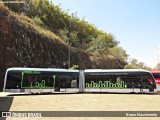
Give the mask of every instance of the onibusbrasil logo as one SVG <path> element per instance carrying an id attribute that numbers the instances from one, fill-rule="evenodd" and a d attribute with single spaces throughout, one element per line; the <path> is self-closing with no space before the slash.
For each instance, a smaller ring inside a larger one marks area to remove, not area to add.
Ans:
<path id="1" fill-rule="evenodd" d="M 25 3 L 25 1 L 23 0 L 8 0 L 6 1 L 0 0 L 0 4 L 1 3 L 13 4 L 18 3 Z"/>

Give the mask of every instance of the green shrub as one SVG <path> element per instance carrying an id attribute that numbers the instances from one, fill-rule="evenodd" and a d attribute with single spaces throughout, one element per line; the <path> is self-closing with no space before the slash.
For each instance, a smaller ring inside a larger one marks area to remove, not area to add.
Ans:
<path id="1" fill-rule="evenodd" d="M 74 65 L 69 69 L 78 69 L 79 67 L 79 65 Z"/>
<path id="2" fill-rule="evenodd" d="M 36 15 L 33 19 L 33 20 L 37 25 L 41 25 L 42 26 L 44 24 L 41 19 L 37 16 Z"/>

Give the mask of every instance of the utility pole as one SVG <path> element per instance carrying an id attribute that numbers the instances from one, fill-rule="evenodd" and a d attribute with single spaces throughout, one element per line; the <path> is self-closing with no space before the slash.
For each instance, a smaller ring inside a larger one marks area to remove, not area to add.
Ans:
<path id="1" fill-rule="evenodd" d="M 70 67 L 70 46 L 71 44 L 69 39 L 68 44 L 69 48 L 68 53 L 68 70 Z M 68 34 L 68 39 L 69 37 L 69 35 L 71 31 L 71 23 L 72 17 L 71 15 L 70 21 Z"/>
<path id="2" fill-rule="evenodd" d="M 68 43 L 69 47 L 68 60 L 68 70 L 70 67 L 70 43 Z"/>

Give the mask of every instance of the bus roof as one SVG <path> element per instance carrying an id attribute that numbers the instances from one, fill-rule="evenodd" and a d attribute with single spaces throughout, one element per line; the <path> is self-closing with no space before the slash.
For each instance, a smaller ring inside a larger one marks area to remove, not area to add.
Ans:
<path id="1" fill-rule="evenodd" d="M 30 70 L 33 71 L 48 71 L 63 72 L 79 72 L 79 70 L 64 69 L 52 68 L 25 68 L 16 67 L 12 68 L 8 68 L 7 71 L 17 70 L 18 71 Z M 149 71 L 141 69 L 85 69 L 84 72 L 146 72 L 151 73 Z M 160 74 L 160 71 L 159 72 Z"/>
<path id="2" fill-rule="evenodd" d="M 146 72 L 151 73 L 149 71 L 141 69 L 86 69 L 85 72 Z"/>
<path id="3" fill-rule="evenodd" d="M 79 72 L 79 70 L 63 69 L 53 68 L 24 68 L 16 67 L 14 68 L 8 68 L 7 71 L 13 71 L 11 70 L 15 71 L 13 70 L 22 71 L 28 70 L 33 71 L 49 71 L 62 72 Z"/>

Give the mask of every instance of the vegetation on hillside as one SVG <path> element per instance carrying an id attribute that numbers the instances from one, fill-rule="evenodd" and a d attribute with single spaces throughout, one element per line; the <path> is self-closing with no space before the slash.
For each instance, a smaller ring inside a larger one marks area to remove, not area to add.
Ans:
<path id="1" fill-rule="evenodd" d="M 160 70 L 160 63 L 158 64 L 157 64 L 153 70 Z"/>
<path id="2" fill-rule="evenodd" d="M 141 62 L 140 63 L 137 59 L 133 58 L 134 59 L 130 59 L 129 63 L 124 67 L 127 69 L 142 69 L 151 70 L 151 68 L 146 66 L 145 63 Z"/>
<path id="3" fill-rule="evenodd" d="M 25 1 L 24 5 L 23 3 L 15 4 L 7 4 L 8 7 L 13 11 L 23 15 L 31 18 L 34 22 L 36 24 L 46 29 L 46 28 L 50 30 L 60 37 L 64 42 L 70 46 L 84 50 L 90 54 L 98 55 L 102 55 L 102 54 L 107 56 L 110 55 L 114 56 L 117 60 L 118 64 L 123 68 L 139 68 L 151 70 L 142 62 L 139 62 L 135 60 L 137 59 L 132 59 L 130 63 L 127 63 L 128 55 L 125 50 L 121 47 L 118 46 L 119 42 L 119 41 L 115 40 L 114 36 L 112 34 L 104 32 L 104 31 L 97 29 L 94 25 L 90 24 L 83 19 L 78 18 L 76 13 L 69 14 L 69 10 L 65 11 L 60 8 L 60 5 L 53 5 L 55 4 L 51 2 L 53 1 L 45 0 L 23 0 Z"/>
<path id="4" fill-rule="evenodd" d="M 32 18 L 35 23 L 39 25 L 49 29 L 53 32 L 57 34 L 62 40 L 71 46 L 78 48 L 80 48 L 86 50 L 90 53 L 93 54 L 95 53 L 106 54 L 106 55 L 110 53 L 110 48 L 118 47 L 117 46 L 120 42 L 115 40 L 112 34 L 104 32 L 104 31 L 97 29 L 94 25 L 90 24 L 83 19 L 81 20 L 77 17 L 76 13 L 69 14 L 68 11 L 63 11 L 59 6 L 55 5 L 51 2 L 48 1 L 50 0 L 25 0 L 25 4 L 20 3 L 18 4 L 8 4 L 8 7 L 13 11 L 22 14 L 31 18 Z M 122 59 L 117 58 L 120 62 L 125 63 L 127 57 L 125 56 L 120 56 L 124 58 Z M 115 52 L 111 53 L 114 54 L 114 53 Z M 121 49 L 124 51 L 122 48 Z"/>
<path id="5" fill-rule="evenodd" d="M 50 0 L 24 0 L 27 2 L 24 4 L 8 4 L 9 8 L 15 12 L 22 13 L 27 16 L 34 19 L 39 17 L 38 21 L 43 21 L 43 23 L 49 27 L 50 27 L 51 30 L 57 33 L 59 33 L 60 30 L 63 30 L 67 32 L 68 33 L 75 33 L 77 36 L 78 42 L 83 43 L 87 43 L 91 42 L 93 38 L 97 38 L 99 35 L 103 35 L 103 39 L 104 37 L 107 42 L 107 47 L 113 47 L 117 45 L 119 43 L 113 39 L 112 35 L 97 29 L 94 25 L 90 24 L 83 19 L 81 20 L 77 17 L 76 13 L 71 13 L 73 14 L 69 15 L 68 11 L 63 11 L 59 6 L 55 5 L 51 2 L 48 1 Z"/>

